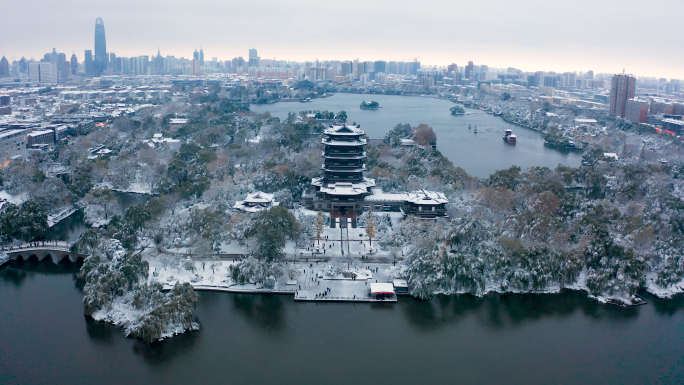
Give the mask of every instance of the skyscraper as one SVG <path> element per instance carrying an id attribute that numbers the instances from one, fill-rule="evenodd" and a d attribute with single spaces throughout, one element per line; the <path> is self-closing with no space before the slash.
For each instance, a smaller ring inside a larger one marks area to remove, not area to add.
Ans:
<path id="1" fill-rule="evenodd" d="M 199 52 L 199 62 L 200 66 L 204 66 L 205 65 L 204 54 L 202 47 Z"/>
<path id="2" fill-rule="evenodd" d="M 92 52 L 91 50 L 85 50 L 84 59 L 85 74 L 88 76 L 93 76 L 94 74 L 94 66 Z"/>
<path id="3" fill-rule="evenodd" d="M 155 74 L 158 75 L 162 75 L 164 72 L 164 59 L 161 55 L 158 47 L 158 53 L 154 60 L 155 60 Z"/>
<path id="4" fill-rule="evenodd" d="M 618 74 L 613 77 L 611 85 L 610 104 L 609 111 L 611 115 L 624 118 L 626 114 L 626 108 L 627 100 L 634 98 L 635 92 L 636 78 L 623 74 Z"/>
<path id="5" fill-rule="evenodd" d="M 78 61 L 76 56 L 74 52 L 70 60 L 70 71 L 71 75 L 76 75 L 78 72 Z"/>
<path id="6" fill-rule="evenodd" d="M 9 75 L 9 65 L 8 61 L 4 55 L 0 60 L 0 77 L 8 77 Z"/>
<path id="7" fill-rule="evenodd" d="M 95 52 L 94 63 L 94 76 L 100 76 L 102 72 L 107 69 L 107 65 L 108 59 L 106 49 L 106 45 L 105 30 L 103 21 L 99 16 L 96 20 L 95 31 L 95 47 L 94 54 Z"/>
<path id="8" fill-rule="evenodd" d="M 249 57 L 248 66 L 251 67 L 259 67 L 259 59 L 257 51 L 255 48 L 253 48 L 249 50 Z"/>
<path id="9" fill-rule="evenodd" d="M 474 77 L 474 65 L 472 61 L 469 61 L 465 69 L 465 79 L 472 80 Z"/>

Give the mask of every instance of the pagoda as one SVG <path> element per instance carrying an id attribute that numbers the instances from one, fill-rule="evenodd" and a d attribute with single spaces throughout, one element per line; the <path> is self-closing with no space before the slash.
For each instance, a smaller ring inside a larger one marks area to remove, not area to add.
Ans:
<path id="1" fill-rule="evenodd" d="M 371 188 L 376 185 L 373 179 L 366 178 L 362 175 L 366 170 L 364 163 L 366 156 L 364 147 L 367 143 L 364 132 L 359 125 L 343 125 L 330 125 L 323 133 L 325 135 L 321 142 L 324 146 L 322 157 L 324 161 L 322 166 L 323 176 L 312 179 L 311 185 L 304 193 L 302 197 L 304 206 L 310 209 L 329 212 L 334 222 L 348 219 L 354 228 L 356 225 L 356 218 L 363 210 L 363 203 L 364 197 L 371 194 Z"/>

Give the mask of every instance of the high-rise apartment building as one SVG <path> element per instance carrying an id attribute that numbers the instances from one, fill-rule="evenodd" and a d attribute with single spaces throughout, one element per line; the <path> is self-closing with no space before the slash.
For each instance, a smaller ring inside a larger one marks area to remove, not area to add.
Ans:
<path id="1" fill-rule="evenodd" d="M 31 82 L 36 83 L 58 83 L 58 73 L 56 63 L 44 62 L 35 62 L 29 64 L 29 78 Z"/>
<path id="2" fill-rule="evenodd" d="M 375 61 L 374 66 L 374 72 L 379 73 L 385 73 L 387 72 L 386 68 L 386 64 L 388 64 L 384 61 Z"/>
<path id="3" fill-rule="evenodd" d="M 85 50 L 84 59 L 84 66 L 85 74 L 88 76 L 93 76 L 94 74 L 94 65 L 92 51 L 90 50 Z"/>
<path id="4" fill-rule="evenodd" d="M 648 107 L 648 103 L 645 101 L 631 99 L 626 101 L 626 106 L 625 119 L 626 119 L 633 123 L 647 123 Z"/>
<path id="5" fill-rule="evenodd" d="M 94 76 L 100 76 L 102 72 L 106 70 L 108 61 L 106 46 L 105 30 L 103 21 L 99 16 L 96 20 L 95 32 L 94 57 Z"/>
<path id="6" fill-rule="evenodd" d="M 191 65 L 192 75 L 194 75 L 195 76 L 200 74 L 200 69 L 199 60 L 193 58 Z"/>
<path id="7" fill-rule="evenodd" d="M 634 98 L 635 92 L 636 78 L 623 74 L 613 75 L 611 86 L 609 114 L 625 119 L 627 101 Z"/>
<path id="8" fill-rule="evenodd" d="M 202 47 L 199 52 L 199 64 L 200 66 L 204 66 L 205 65 L 204 54 Z"/>

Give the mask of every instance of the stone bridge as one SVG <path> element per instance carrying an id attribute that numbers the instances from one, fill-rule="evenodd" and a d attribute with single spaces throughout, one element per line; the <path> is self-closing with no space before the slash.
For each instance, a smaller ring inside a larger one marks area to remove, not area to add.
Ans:
<path id="1" fill-rule="evenodd" d="M 27 261 L 31 258 L 36 257 L 38 261 L 42 261 L 50 257 L 53 263 L 57 264 L 67 259 L 72 262 L 83 261 L 86 255 L 69 251 L 73 243 L 61 241 L 47 241 L 45 242 L 35 242 L 18 245 L 6 246 L 2 246 L 2 251 L 8 255 L 11 260 Z"/>

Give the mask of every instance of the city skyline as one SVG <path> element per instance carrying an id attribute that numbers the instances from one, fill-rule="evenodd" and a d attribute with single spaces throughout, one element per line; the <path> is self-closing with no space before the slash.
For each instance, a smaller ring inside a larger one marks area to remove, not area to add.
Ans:
<path id="1" fill-rule="evenodd" d="M 514 5 L 495 0 L 484 11 L 480 4 L 450 4 L 432 1 L 420 7 L 382 2 L 369 5 L 354 1 L 348 2 L 344 6 L 303 2 L 296 6 L 265 2 L 226 4 L 209 1 L 204 8 L 172 1 L 161 9 L 155 4 L 139 4 L 124 0 L 122 5 L 94 5 L 78 1 L 68 1 L 72 8 L 48 4 L 36 15 L 28 4 L 12 3 L 0 19 L 1 31 L 14 38 L 3 43 L 3 54 L 12 60 L 36 58 L 55 47 L 65 53 L 75 52 L 80 62 L 86 49 L 93 49 L 93 21 L 100 16 L 107 25 L 108 51 L 124 57 L 154 54 L 160 48 L 163 56 L 192 57 L 193 50 L 203 47 L 207 58 L 215 57 L 226 61 L 238 56 L 247 57 L 248 48 L 256 47 L 263 58 L 294 61 L 335 60 L 380 60 L 411 61 L 416 57 L 425 65 L 445 66 L 451 63 L 463 65 L 469 61 L 495 68 L 515 67 L 527 71 L 593 71 L 597 73 L 621 73 L 623 69 L 637 76 L 684 79 L 684 70 L 677 64 L 684 58 L 684 54 L 672 48 L 680 46 L 682 38 L 676 29 L 676 9 L 684 9 L 681 4 L 668 0 L 656 0 L 654 6 L 642 9 L 636 1 L 607 1 L 599 5 L 583 0 L 573 3 L 573 8 L 532 0 Z M 31 14 L 31 26 L 24 34 L 8 33 L 26 25 L 25 18 L 18 16 Z M 659 13 L 658 9 L 668 9 L 674 12 Z M 128 8 L 135 5 L 135 13 Z"/>

